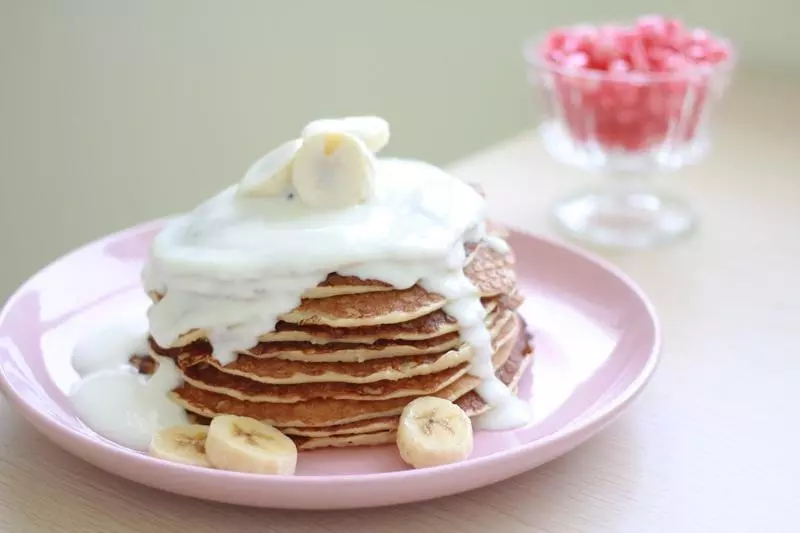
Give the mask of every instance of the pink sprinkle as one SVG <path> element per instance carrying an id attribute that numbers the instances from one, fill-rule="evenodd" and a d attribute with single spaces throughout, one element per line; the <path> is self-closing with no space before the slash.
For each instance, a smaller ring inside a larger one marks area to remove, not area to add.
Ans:
<path id="1" fill-rule="evenodd" d="M 553 62 L 559 64 L 563 63 L 567 56 L 563 51 L 557 49 L 550 51 L 547 55 L 548 59 Z"/>
<path id="2" fill-rule="evenodd" d="M 728 47 L 724 44 L 716 44 L 708 50 L 706 56 L 707 60 L 714 64 L 724 61 L 730 56 L 730 51 Z"/>
<path id="3" fill-rule="evenodd" d="M 545 44 L 545 51 L 550 51 L 558 49 L 562 47 L 564 42 L 567 37 L 567 31 L 562 29 L 556 29 L 551 32 L 547 37 Z"/>
<path id="4" fill-rule="evenodd" d="M 648 51 L 650 66 L 653 71 L 660 72 L 665 70 L 665 65 L 669 57 L 670 57 L 675 53 L 670 48 L 663 46 L 653 46 Z"/>
<path id="5" fill-rule="evenodd" d="M 589 57 L 586 53 L 582 52 L 576 52 L 567 56 L 563 63 L 565 67 L 570 68 L 579 69 L 584 67 L 588 65 L 589 61 Z"/>
<path id="6" fill-rule="evenodd" d="M 614 60 L 609 64 L 608 71 L 614 73 L 622 73 L 631 71 L 631 66 L 629 62 L 624 59 L 620 58 Z"/>
<path id="7" fill-rule="evenodd" d="M 675 40 L 683 38 L 685 32 L 684 27 L 681 21 L 676 19 L 668 19 L 666 22 L 666 31 L 670 42 L 675 42 Z"/>
<path id="8" fill-rule="evenodd" d="M 576 52 L 581 51 L 582 41 L 577 37 L 573 35 L 568 35 L 564 40 L 561 46 L 561 48 L 566 54 L 570 54 Z"/>
<path id="9" fill-rule="evenodd" d="M 668 56 L 664 62 L 664 70 L 668 72 L 678 72 L 688 67 L 689 63 L 684 56 L 678 53 L 674 53 Z"/>
<path id="10" fill-rule="evenodd" d="M 666 40 L 667 36 L 667 27 L 665 19 L 658 15 L 651 15 L 642 17 L 637 20 L 636 29 L 641 37 L 654 42 L 662 42 Z"/>
<path id="11" fill-rule="evenodd" d="M 714 40 L 710 33 L 706 30 L 702 28 L 695 28 L 690 33 L 690 37 L 691 41 L 695 43 L 704 44 Z"/>
<path id="12" fill-rule="evenodd" d="M 630 51 L 630 60 L 634 70 L 641 72 L 646 72 L 650 70 L 646 51 L 642 42 L 635 40 Z"/>
<path id="13" fill-rule="evenodd" d="M 684 53 L 688 58 L 692 60 L 697 61 L 705 59 L 707 54 L 706 47 L 698 44 L 693 44 L 688 47 Z"/>

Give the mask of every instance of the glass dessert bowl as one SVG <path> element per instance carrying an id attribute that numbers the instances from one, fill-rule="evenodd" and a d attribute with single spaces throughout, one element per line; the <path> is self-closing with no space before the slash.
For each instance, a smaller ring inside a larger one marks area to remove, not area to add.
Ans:
<path id="1" fill-rule="evenodd" d="M 584 26 L 557 29 L 527 44 L 524 51 L 528 67 L 528 79 L 538 90 L 543 106 L 540 134 L 548 152 L 560 162 L 609 176 L 603 184 L 563 199 L 554 206 L 552 215 L 559 228 L 571 236 L 595 245 L 627 248 L 646 247 L 675 239 L 690 232 L 696 224 L 696 215 L 683 200 L 655 188 L 652 179 L 654 174 L 678 169 L 701 161 L 711 145 L 710 121 L 715 107 L 725 91 L 735 62 L 730 43 L 701 29 L 687 30 L 679 21 L 653 16 L 640 18 L 631 28 L 616 25 Z"/>

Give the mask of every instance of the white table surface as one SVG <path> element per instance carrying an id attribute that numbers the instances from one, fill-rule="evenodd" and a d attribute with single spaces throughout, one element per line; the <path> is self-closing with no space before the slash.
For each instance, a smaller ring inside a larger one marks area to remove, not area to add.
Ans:
<path id="1" fill-rule="evenodd" d="M 673 185 L 691 199 L 702 216 L 702 229 L 686 242 L 654 251 L 603 254 L 630 274 L 651 296 L 662 318 L 666 346 L 662 365 L 647 390 L 617 422 L 579 449 L 535 471 L 485 489 L 427 503 L 384 509 L 327 513 L 267 511 L 196 501 L 146 488 L 108 475 L 61 451 L 38 434 L 0 398 L 0 533 L 55 532 L 118 533 L 148 531 L 192 533 L 217 532 L 478 533 L 493 532 L 612 533 L 787 533 L 800 531 L 800 207 L 800 83 L 762 78 L 739 79 L 720 117 L 716 150 L 706 162 L 673 178 Z M 551 161 L 530 131 L 452 166 L 457 175 L 485 184 L 494 218 L 520 228 L 547 233 L 546 208 L 555 197 L 590 179 Z"/>

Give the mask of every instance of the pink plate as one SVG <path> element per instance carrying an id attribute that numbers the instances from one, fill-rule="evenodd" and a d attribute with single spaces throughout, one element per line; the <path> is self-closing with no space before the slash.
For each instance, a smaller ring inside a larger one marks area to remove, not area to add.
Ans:
<path id="1" fill-rule="evenodd" d="M 156 488 L 200 498 L 261 507 L 320 509 L 368 507 L 424 500 L 465 491 L 503 480 L 547 462 L 584 442 L 616 416 L 644 386 L 656 366 L 661 338 L 653 308 L 639 289 L 618 270 L 571 247 L 521 233 L 513 233 L 509 241 L 518 256 L 518 282 L 526 298 L 522 311 L 535 335 L 536 351 L 532 370 L 520 383 L 520 393 L 530 404 L 535 420 L 525 428 L 504 432 L 478 432 L 470 459 L 448 466 L 417 470 L 406 469 L 393 446 L 301 452 L 295 477 L 251 475 L 184 466 L 158 460 L 114 444 L 92 432 L 76 418 L 65 393 L 78 378 L 69 363 L 74 342 L 89 329 L 121 315 L 144 312 L 148 302 L 140 289 L 139 275 L 150 239 L 161 223 L 155 222 L 124 231 L 83 247 L 53 263 L 24 284 L 7 303 L 0 316 L 0 383 L 8 397 L 35 427 L 66 450 L 107 471 Z"/>

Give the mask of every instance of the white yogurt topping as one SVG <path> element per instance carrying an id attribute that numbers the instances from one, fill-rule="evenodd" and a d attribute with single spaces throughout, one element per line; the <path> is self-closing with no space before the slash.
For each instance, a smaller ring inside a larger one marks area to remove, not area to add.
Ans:
<path id="1" fill-rule="evenodd" d="M 144 289 L 164 296 L 148 310 L 149 331 L 158 344 L 171 347 L 185 331 L 205 329 L 217 359 L 224 365 L 235 360 L 238 352 L 254 346 L 262 333 L 272 330 L 280 317 L 300 304 L 303 293 L 319 284 L 330 272 L 383 281 L 401 290 L 417 284 L 448 299 L 445 311 L 458 321 L 463 339 L 475 350 L 469 372 L 484 381 L 477 391 L 492 408 L 475 421 L 480 428 L 505 429 L 526 424 L 530 410 L 495 377 L 492 361 L 493 350 L 479 293 L 463 272 L 465 242 L 487 241 L 496 251 L 507 252 L 504 240 L 485 235 L 485 199 L 471 187 L 430 164 L 410 160 L 378 159 L 374 161 L 374 187 L 369 197 L 344 208 L 323 209 L 306 206 L 296 194 L 248 196 L 231 187 L 197 207 L 194 211 L 171 220 L 152 243 L 150 259 L 143 272 Z M 158 372 L 148 380 L 132 372 L 124 363 L 143 339 L 118 330 L 88 340 L 75 354 L 75 367 L 92 371 L 78 386 L 71 398 L 84 421 L 101 434 L 119 443 L 140 449 L 159 428 L 182 422 L 186 415 L 167 399 L 167 392 L 179 384 L 181 377 L 170 360 L 162 358 Z"/>
<path id="2" fill-rule="evenodd" d="M 235 351 L 253 347 L 259 335 L 272 329 L 280 316 L 300 304 L 301 295 L 333 272 L 384 281 L 402 289 L 418 283 L 465 283 L 459 276 L 464 262 L 464 236 L 482 226 L 485 208 L 484 199 L 469 186 L 433 166 L 416 161 L 377 160 L 374 195 L 363 203 L 343 209 L 316 210 L 289 196 L 245 198 L 228 189 L 186 215 L 174 220 L 155 238 L 144 282 L 147 290 L 165 293 L 164 298 L 149 309 L 150 332 L 161 346 L 172 346 L 180 334 L 195 328 L 207 330 L 217 358 L 225 364 L 235 359 Z"/>
<path id="3" fill-rule="evenodd" d="M 152 377 L 141 376 L 129 363 L 129 358 L 135 354 L 147 355 L 147 321 L 135 322 L 125 322 L 104 328 L 80 341 L 73 352 L 73 366 L 82 378 L 71 391 L 70 397 L 72 404 L 82 421 L 99 434 L 119 444 L 145 452 L 153 435 L 162 428 L 187 422 L 185 411 L 169 399 L 168 392 L 181 384 L 182 378 L 172 359 L 159 357 L 158 369 Z"/>

